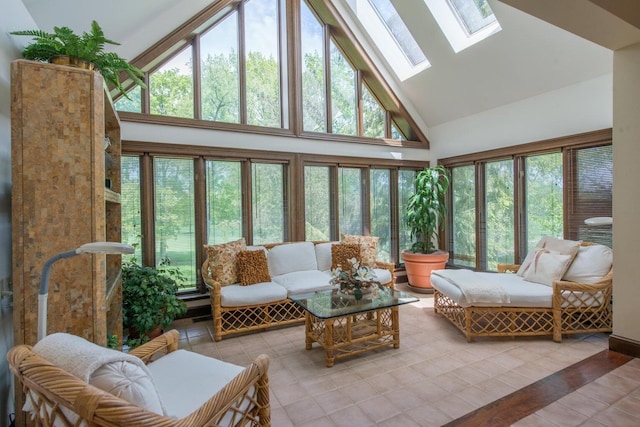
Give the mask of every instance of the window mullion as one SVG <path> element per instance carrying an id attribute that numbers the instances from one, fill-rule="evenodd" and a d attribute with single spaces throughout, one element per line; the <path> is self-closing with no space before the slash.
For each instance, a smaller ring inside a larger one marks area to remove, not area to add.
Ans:
<path id="1" fill-rule="evenodd" d="M 327 133 L 333 133 L 332 114 L 331 89 L 331 78 L 330 74 L 331 50 L 330 46 L 331 44 L 331 33 L 329 25 L 325 24 L 323 28 L 324 44 L 323 42 L 324 54 L 324 81 L 325 103 L 325 121 L 326 119 L 325 128 L 327 129 Z"/>
<path id="2" fill-rule="evenodd" d="M 200 40 L 200 36 L 196 35 L 192 42 L 192 57 L 193 95 L 194 117 L 196 119 L 202 119 L 201 84 L 201 69 Z"/>
<path id="3" fill-rule="evenodd" d="M 245 33 L 246 29 L 245 24 L 244 1 L 238 4 L 237 14 L 238 24 L 238 56 L 239 78 L 239 97 L 240 119 L 240 124 L 247 124 L 248 120 L 247 109 L 247 101 L 246 86 L 247 82 L 246 61 L 246 37 Z"/>

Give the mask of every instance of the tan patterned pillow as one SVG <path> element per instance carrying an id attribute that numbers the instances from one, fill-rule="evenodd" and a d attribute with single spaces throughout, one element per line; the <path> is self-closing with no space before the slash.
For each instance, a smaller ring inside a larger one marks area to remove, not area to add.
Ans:
<path id="1" fill-rule="evenodd" d="M 257 250 L 249 251 L 245 250 L 237 254 L 237 263 L 238 277 L 240 284 L 244 286 L 271 281 L 266 256 L 264 250 Z"/>
<path id="2" fill-rule="evenodd" d="M 363 266 L 373 268 L 376 266 L 377 250 L 377 245 L 379 241 L 379 237 L 373 236 L 351 235 L 342 233 L 342 243 L 355 244 L 359 244 L 361 247 L 361 262 Z"/>
<path id="3" fill-rule="evenodd" d="M 342 270 L 347 270 L 352 266 L 348 261 L 349 259 L 354 258 L 358 261 L 360 261 L 360 245 L 356 244 L 347 244 L 343 243 L 341 244 L 335 244 L 331 246 L 331 255 L 332 261 L 331 270 L 333 270 L 339 266 L 340 266 Z"/>
<path id="4" fill-rule="evenodd" d="M 209 264 L 211 271 L 212 278 L 223 285 L 238 283 L 236 263 L 237 254 L 246 249 L 246 242 L 243 236 L 238 240 L 222 244 L 214 245 L 205 245 L 205 249 L 207 249 L 207 253 L 210 260 Z"/>

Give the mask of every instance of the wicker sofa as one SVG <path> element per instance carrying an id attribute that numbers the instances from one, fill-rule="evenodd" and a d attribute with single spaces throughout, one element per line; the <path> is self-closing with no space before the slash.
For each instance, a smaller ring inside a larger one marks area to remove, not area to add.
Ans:
<path id="1" fill-rule="evenodd" d="M 536 256 L 559 257 L 557 251 L 546 248 L 542 240 L 527 256 L 522 265 L 498 265 L 498 273 L 473 272 L 445 273 L 450 270 L 433 271 L 431 279 L 434 289 L 434 311 L 448 319 L 463 332 L 469 342 L 475 337 L 524 336 L 551 335 L 555 342 L 561 342 L 563 334 L 573 334 L 612 331 L 612 317 L 611 306 L 613 273 L 612 252 L 607 246 L 576 242 L 578 249 L 560 276 L 544 280 L 530 281 L 536 274 L 528 269 L 535 268 Z M 473 288 L 484 289 L 492 283 L 499 285 L 500 302 L 487 295 L 468 298 L 473 293 L 456 283 L 456 274 L 459 282 L 472 283 Z M 558 274 L 562 267 L 558 266 L 553 273 Z"/>
<path id="2" fill-rule="evenodd" d="M 268 374 L 269 358 L 262 354 L 245 368 L 185 350 L 178 350 L 179 331 L 172 330 L 126 354 L 100 347 L 81 338 L 66 334 L 51 334 L 34 346 L 18 345 L 9 350 L 7 357 L 12 371 L 22 386 L 26 402 L 23 410 L 40 426 L 135 426 L 139 427 L 256 426 L 271 426 Z"/>
<path id="3" fill-rule="evenodd" d="M 223 336 L 244 332 L 266 330 L 274 326 L 288 325 L 303 322 L 305 313 L 301 308 L 287 298 L 292 295 L 331 289 L 331 247 L 339 242 L 289 242 L 269 244 L 262 246 L 246 246 L 243 250 L 254 251 L 264 251 L 266 255 L 268 272 L 264 282 L 243 286 L 234 279 L 233 275 L 225 280 L 220 280 L 226 270 L 234 270 L 238 266 L 230 266 L 236 259 L 230 256 L 222 267 L 216 258 L 224 249 L 211 250 L 208 246 L 208 255 L 202 267 L 203 280 L 209 289 L 214 329 L 214 340 L 219 341 Z M 393 285 L 394 264 L 375 261 L 375 274 L 381 283 Z"/>

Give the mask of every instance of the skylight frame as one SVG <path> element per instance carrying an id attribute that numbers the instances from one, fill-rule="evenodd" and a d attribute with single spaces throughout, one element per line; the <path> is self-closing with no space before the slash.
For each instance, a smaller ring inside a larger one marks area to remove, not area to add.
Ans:
<path id="1" fill-rule="evenodd" d="M 454 8 L 449 1 L 437 0 L 423 0 L 433 15 L 455 53 L 457 53 L 483 40 L 500 31 L 501 27 L 497 17 L 494 22 L 470 34 L 466 26 L 454 10 Z"/>
<path id="2" fill-rule="evenodd" d="M 403 81 L 416 74 L 432 66 L 428 59 L 407 28 L 407 32 L 424 57 L 424 61 L 414 65 L 407 54 L 402 47 L 370 0 L 354 0 L 347 2 L 358 20 L 375 45 L 379 48 L 385 60 L 401 81 Z M 395 7 L 391 4 L 393 11 L 397 14 Z M 399 14 L 398 18 L 406 28 Z"/>

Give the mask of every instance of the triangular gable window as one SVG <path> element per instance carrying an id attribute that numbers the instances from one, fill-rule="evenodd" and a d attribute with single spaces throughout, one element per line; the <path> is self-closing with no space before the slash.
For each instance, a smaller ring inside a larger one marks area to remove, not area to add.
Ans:
<path id="1" fill-rule="evenodd" d="M 222 0 L 211 5 L 132 62 L 147 73 L 148 90 L 133 89 L 128 95 L 115 101 L 123 119 L 138 120 L 128 112 L 144 113 L 147 122 L 190 126 L 184 119 L 195 119 L 194 127 L 279 134 L 292 132 L 296 135 L 312 133 L 314 138 L 323 138 L 322 134 L 340 135 L 343 141 L 387 144 L 394 139 L 407 146 L 427 146 L 426 138 L 368 58 L 331 4 L 320 0 L 304 0 L 299 2 L 287 0 Z M 166 120 L 162 118 L 178 118 L 183 120 Z M 295 28 L 297 34 L 289 34 Z"/>

